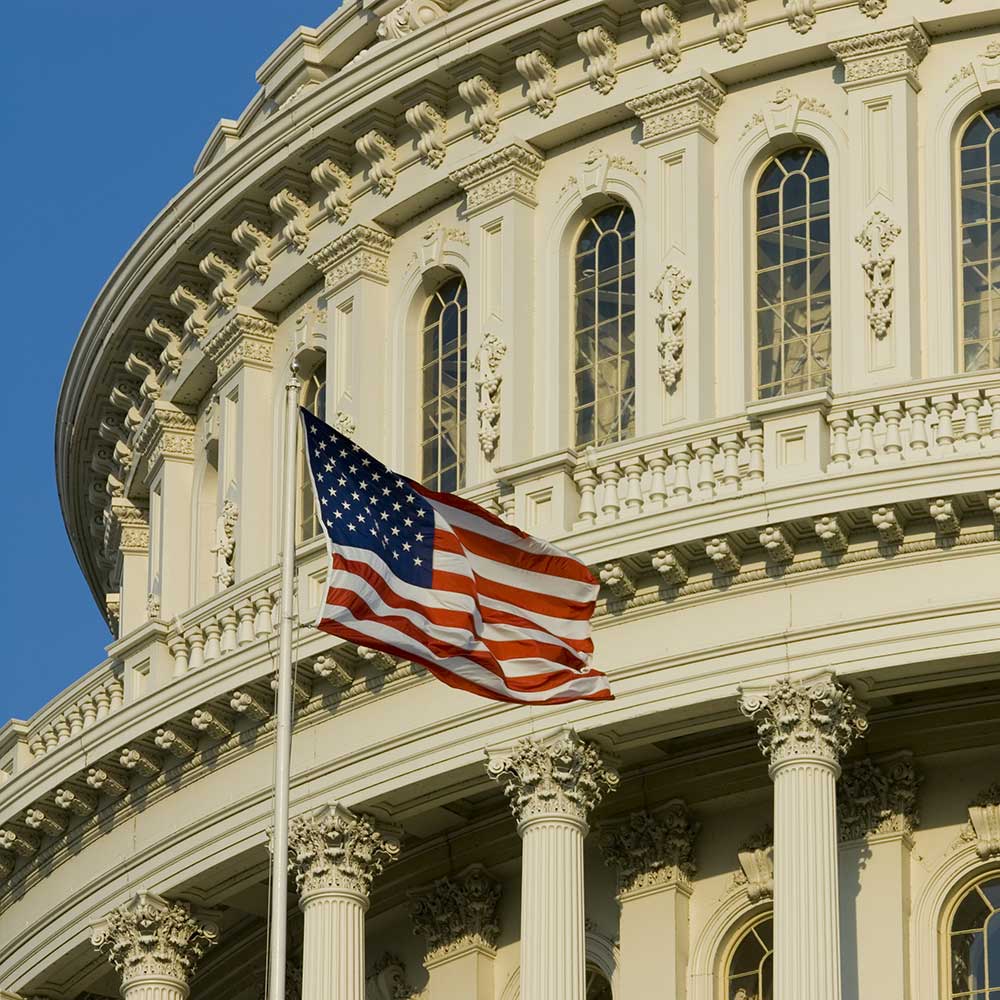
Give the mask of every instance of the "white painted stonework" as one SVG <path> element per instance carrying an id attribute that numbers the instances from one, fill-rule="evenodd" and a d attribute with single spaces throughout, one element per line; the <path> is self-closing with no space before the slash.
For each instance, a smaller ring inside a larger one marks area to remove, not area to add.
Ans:
<path id="1" fill-rule="evenodd" d="M 959 138 L 974 113 L 1000 105 L 1000 7 L 984 0 L 356 0 L 314 29 L 299 28 L 258 71 L 259 93 L 237 120 L 222 119 L 197 159 L 194 176 L 115 270 L 86 320 L 70 361 L 57 415 L 57 475 L 62 509 L 80 565 L 114 634 L 105 659 L 31 718 L 0 727 L 0 998 L 260 999 L 264 971 L 278 587 L 279 405 L 290 362 L 324 378 L 326 419 L 408 475 L 421 476 L 422 326 L 430 296 L 456 274 L 468 287 L 464 495 L 580 556 L 603 584 L 594 624 L 595 663 L 610 675 L 615 701 L 532 709 L 488 703 L 443 686 L 418 668 L 312 630 L 325 579 L 323 542 L 313 537 L 299 547 L 293 862 L 299 907 L 292 906 L 288 996 L 336 1000 L 751 1000 L 732 974 L 736 944 L 773 912 L 776 1000 L 952 1000 L 951 918 L 966 890 L 1000 870 L 1000 368 L 962 369 Z M 807 144 L 830 162 L 830 384 L 757 399 L 755 184 L 770 157 Z M 624 203 L 635 215 L 635 432 L 617 443 L 577 447 L 574 435 L 574 260 L 578 237 L 597 212 Z"/>

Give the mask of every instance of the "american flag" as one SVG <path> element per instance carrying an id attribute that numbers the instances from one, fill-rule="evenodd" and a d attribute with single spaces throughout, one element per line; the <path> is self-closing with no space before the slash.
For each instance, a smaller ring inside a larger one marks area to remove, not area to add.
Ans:
<path id="1" fill-rule="evenodd" d="M 316 627 L 352 642 L 421 664 L 445 684 L 499 701 L 539 704 L 612 698 L 606 675 L 588 666 L 593 647 L 589 625 L 599 587 L 586 567 L 574 557 L 503 522 L 475 504 L 451 494 L 435 492 L 391 470 L 317 417 L 303 409 L 307 456 L 330 559 L 326 598 Z"/>

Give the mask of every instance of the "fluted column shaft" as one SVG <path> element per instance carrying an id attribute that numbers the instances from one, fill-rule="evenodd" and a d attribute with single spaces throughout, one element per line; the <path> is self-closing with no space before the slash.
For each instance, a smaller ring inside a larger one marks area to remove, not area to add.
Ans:
<path id="1" fill-rule="evenodd" d="M 365 975 L 364 918 L 369 900 L 362 894 L 345 890 L 330 889 L 304 893 L 300 905 L 304 918 L 302 1000 L 364 1000 Z"/>
<path id="2" fill-rule="evenodd" d="M 151 978 L 134 981 L 123 988 L 123 1000 L 187 1000 L 190 994 L 190 990 L 186 983 L 166 977 Z"/>

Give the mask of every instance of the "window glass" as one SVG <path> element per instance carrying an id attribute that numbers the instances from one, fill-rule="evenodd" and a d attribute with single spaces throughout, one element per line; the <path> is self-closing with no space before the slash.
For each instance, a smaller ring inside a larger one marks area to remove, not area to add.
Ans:
<path id="1" fill-rule="evenodd" d="M 970 888 L 956 908 L 949 931 L 950 959 L 950 997 L 954 1000 L 994 1000 L 1000 996 L 1000 876 L 995 875 Z"/>
<path id="2" fill-rule="evenodd" d="M 610 984 L 602 972 L 593 966 L 587 965 L 586 970 L 586 983 L 585 996 L 586 1000 L 614 1000 Z"/>
<path id="3" fill-rule="evenodd" d="M 773 918 L 768 914 L 746 929 L 736 943 L 728 963 L 725 978 L 725 1000 L 772 1000 L 773 996 Z"/>

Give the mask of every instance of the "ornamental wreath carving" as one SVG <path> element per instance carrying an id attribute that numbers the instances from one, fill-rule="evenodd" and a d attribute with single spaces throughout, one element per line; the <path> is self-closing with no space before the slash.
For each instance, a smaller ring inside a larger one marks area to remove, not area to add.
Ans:
<path id="1" fill-rule="evenodd" d="M 866 297 L 869 304 L 869 327 L 877 339 L 883 339 L 887 334 L 891 325 L 893 316 L 894 267 L 895 257 L 888 251 L 901 233 L 901 228 L 890 220 L 884 212 L 875 210 L 856 240 L 865 253 L 862 263 L 867 282 Z"/>
<path id="2" fill-rule="evenodd" d="M 858 840 L 873 834 L 893 833 L 910 834 L 918 823 L 916 807 L 917 793 L 921 778 L 916 771 L 910 754 L 906 753 L 894 759 L 878 763 L 869 758 L 863 758 L 844 768 L 837 787 L 837 808 L 839 835 L 841 841 Z"/>
<path id="3" fill-rule="evenodd" d="M 478 405 L 477 412 L 479 426 L 478 437 L 486 459 L 492 459 L 495 453 L 500 434 L 499 425 L 501 412 L 500 397 L 502 379 L 500 367 L 507 350 L 506 345 L 501 338 L 491 332 L 486 332 L 478 352 L 471 366 L 478 373 L 477 382 Z"/>
<path id="4" fill-rule="evenodd" d="M 112 912 L 93 928 L 91 943 L 99 951 L 104 952 L 121 975 L 124 986 L 146 978 L 165 978 L 186 983 L 194 973 L 197 964 L 211 946 L 218 942 L 219 930 L 215 924 L 194 918 L 189 904 L 169 901 L 150 893 L 143 892 Z"/>
<path id="5" fill-rule="evenodd" d="M 427 943 L 426 962 L 469 948 L 481 948 L 490 951 L 495 950 L 499 933 L 497 910 L 501 894 L 501 884 L 491 877 L 483 866 L 476 864 L 455 878 L 444 878 L 436 881 L 431 888 L 415 896 L 411 914 L 416 934 L 424 936 Z"/>
<path id="6" fill-rule="evenodd" d="M 617 771 L 604 763 L 596 746 L 581 739 L 573 729 L 566 726 L 547 739 L 536 741 L 524 738 L 507 751 L 488 752 L 488 772 L 491 778 L 504 782 L 504 790 L 515 818 L 520 825 L 536 817 L 556 814 L 585 825 L 588 815 L 608 791 L 613 791 L 620 781 Z"/>
<path id="7" fill-rule="evenodd" d="M 822 758 L 836 764 L 857 737 L 868 729 L 864 713 L 849 688 L 836 682 L 832 675 L 822 675 L 818 678 L 802 681 L 780 678 L 768 691 L 759 693 L 741 692 L 740 707 L 743 714 L 757 721 L 758 745 L 773 767 L 785 762 L 805 757 Z"/>
<path id="8" fill-rule="evenodd" d="M 660 332 L 657 348 L 660 356 L 659 373 L 667 390 L 674 390 L 683 371 L 682 355 L 683 349 L 683 323 L 686 312 L 685 298 L 692 284 L 691 279 L 675 265 L 668 264 L 650 296 L 659 307 L 656 319 Z"/>

